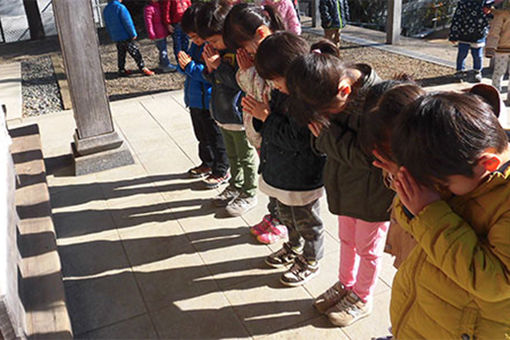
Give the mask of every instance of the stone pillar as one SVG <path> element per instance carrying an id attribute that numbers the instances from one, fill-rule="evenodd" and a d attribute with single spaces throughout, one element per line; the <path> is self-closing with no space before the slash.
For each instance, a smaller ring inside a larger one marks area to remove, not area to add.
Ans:
<path id="1" fill-rule="evenodd" d="M 77 127 L 72 145 L 76 175 L 80 175 L 104 170 L 133 163 L 133 158 L 123 140 L 115 130 L 111 114 L 100 57 L 97 33 L 93 18 L 91 0 L 53 0 L 53 6 L 61 48 L 73 106 L 74 116 Z"/>
<path id="2" fill-rule="evenodd" d="M 398 44 L 400 39 L 401 27 L 401 18 L 402 4 L 402 0 L 388 0 L 388 11 L 386 29 L 387 36 L 386 41 L 387 44 Z"/>

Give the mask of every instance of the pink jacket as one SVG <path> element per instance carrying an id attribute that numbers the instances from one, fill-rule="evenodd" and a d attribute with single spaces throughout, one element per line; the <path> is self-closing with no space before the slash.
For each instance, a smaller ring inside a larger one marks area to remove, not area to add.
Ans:
<path id="1" fill-rule="evenodd" d="M 301 34 L 301 25 L 299 20 L 297 16 L 296 10 L 293 4 L 292 0 L 263 0 L 261 5 L 271 5 L 276 8 L 276 9 L 282 18 L 285 26 L 286 30 L 299 35 Z"/>
<path id="2" fill-rule="evenodd" d="M 159 2 L 147 4 L 144 10 L 144 17 L 147 31 L 148 35 L 151 40 L 155 40 L 165 38 L 169 35 L 169 33 L 162 19 L 162 14 Z"/>

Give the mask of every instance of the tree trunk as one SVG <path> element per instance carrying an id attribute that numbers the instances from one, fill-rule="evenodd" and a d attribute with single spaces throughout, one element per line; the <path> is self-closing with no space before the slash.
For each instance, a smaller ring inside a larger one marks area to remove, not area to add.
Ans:
<path id="1" fill-rule="evenodd" d="M 44 30 L 40 13 L 38 5 L 36 0 L 23 0 L 23 2 L 28 21 L 30 33 L 31 40 L 43 39 L 45 36 Z"/>

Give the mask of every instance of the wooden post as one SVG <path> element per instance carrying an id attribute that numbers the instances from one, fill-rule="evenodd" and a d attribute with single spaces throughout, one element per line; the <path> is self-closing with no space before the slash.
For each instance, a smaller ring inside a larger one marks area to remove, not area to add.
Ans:
<path id="1" fill-rule="evenodd" d="M 388 11 L 386 29 L 387 36 L 386 43 L 389 44 L 398 44 L 400 39 L 401 27 L 402 0 L 388 0 Z"/>
<path id="2" fill-rule="evenodd" d="M 29 26 L 30 36 L 31 40 L 43 39 L 45 36 L 45 34 L 42 22 L 41 16 L 38 5 L 37 0 L 23 0 L 23 3 Z"/>
<path id="3" fill-rule="evenodd" d="M 133 163 L 132 156 L 120 137 L 115 131 L 108 101 L 99 50 L 99 43 L 93 17 L 91 0 L 53 0 L 53 6 L 65 68 L 70 90 L 75 120 L 77 127 L 72 145 L 77 175 L 95 172 L 115 167 Z"/>

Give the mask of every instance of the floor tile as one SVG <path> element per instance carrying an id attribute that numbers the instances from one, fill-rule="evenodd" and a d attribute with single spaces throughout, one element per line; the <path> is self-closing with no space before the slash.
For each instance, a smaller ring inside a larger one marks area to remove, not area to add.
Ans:
<path id="1" fill-rule="evenodd" d="M 91 339 L 150 339 L 157 338 L 156 332 L 148 314 L 134 317 L 130 319 L 108 326 L 79 335 L 74 334 L 76 338 Z"/>

